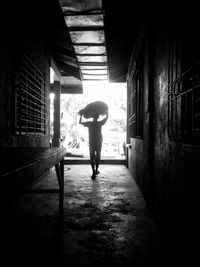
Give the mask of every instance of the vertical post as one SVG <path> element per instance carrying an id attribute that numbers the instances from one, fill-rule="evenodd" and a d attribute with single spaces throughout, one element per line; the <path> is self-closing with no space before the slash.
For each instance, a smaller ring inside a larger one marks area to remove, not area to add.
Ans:
<path id="1" fill-rule="evenodd" d="M 60 194 L 60 209 L 59 207 L 60 211 L 60 216 L 64 215 L 63 214 L 64 202 L 64 157 L 60 162 L 60 171 L 61 179 Z"/>
<path id="2" fill-rule="evenodd" d="M 60 145 L 60 100 L 61 90 L 61 86 L 59 81 L 54 81 L 53 87 L 54 97 L 54 132 L 52 142 L 52 146 L 55 147 L 59 147 Z"/>
<path id="3" fill-rule="evenodd" d="M 62 159 L 60 163 L 59 165 L 59 163 L 55 164 L 55 168 L 57 176 L 59 187 L 59 216 L 60 218 L 63 214 L 64 195 L 64 159 Z"/>

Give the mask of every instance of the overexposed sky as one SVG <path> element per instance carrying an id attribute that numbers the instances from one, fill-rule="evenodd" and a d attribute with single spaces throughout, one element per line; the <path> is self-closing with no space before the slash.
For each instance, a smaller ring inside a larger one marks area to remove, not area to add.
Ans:
<path id="1" fill-rule="evenodd" d="M 124 99 L 125 104 L 126 103 L 127 91 L 127 87 L 126 83 L 111 83 L 104 81 L 84 81 L 83 84 L 83 94 L 75 94 L 73 95 L 78 103 L 82 99 L 84 95 L 85 96 L 88 104 L 95 101 L 102 101 L 106 103 L 108 105 L 109 109 L 109 115 L 113 117 L 117 117 L 119 118 L 125 114 L 121 114 L 121 110 L 119 110 L 116 104 L 117 102 L 118 104 L 121 99 Z M 72 95 L 65 94 L 61 97 L 63 98 L 67 98 Z M 51 94 L 51 99 L 53 96 L 53 94 Z M 84 108 L 86 106 L 84 106 L 80 108 Z"/>
<path id="2" fill-rule="evenodd" d="M 127 88 L 126 90 L 127 86 L 126 83 L 119 83 L 99 82 L 94 82 L 88 81 L 90 82 L 83 82 L 83 92 L 86 96 L 87 94 L 88 103 L 95 101 L 101 101 L 105 102 L 108 106 L 110 115 L 116 116 L 116 115 L 120 116 L 120 110 L 116 110 L 116 105 L 114 104 L 120 100 L 118 99 L 124 99 L 126 103 Z"/>

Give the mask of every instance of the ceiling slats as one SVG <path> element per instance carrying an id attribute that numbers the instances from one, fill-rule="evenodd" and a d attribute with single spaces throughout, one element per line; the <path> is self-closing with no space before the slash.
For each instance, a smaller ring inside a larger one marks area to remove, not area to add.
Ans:
<path id="1" fill-rule="evenodd" d="M 82 79 L 83 80 L 107 80 L 109 72 L 108 67 L 107 53 L 105 36 L 104 17 L 105 13 L 102 6 L 102 0 L 89 0 L 85 1 L 73 0 L 60 0 L 60 5 L 62 9 L 66 25 L 70 34 L 71 42 L 75 52 L 77 63 L 79 67 Z"/>

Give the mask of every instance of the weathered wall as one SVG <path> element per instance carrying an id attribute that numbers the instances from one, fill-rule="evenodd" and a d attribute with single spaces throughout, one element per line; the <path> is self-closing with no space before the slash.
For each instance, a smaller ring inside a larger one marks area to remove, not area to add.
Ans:
<path id="1" fill-rule="evenodd" d="M 9 146 L 13 147 L 22 146 L 49 146 L 49 122 L 50 118 L 49 105 L 49 81 L 50 77 L 49 58 L 48 53 L 42 40 L 35 33 L 30 34 L 30 33 L 17 32 L 17 29 L 8 27 L 4 33 L 4 30 L 1 34 L 0 55 L 0 145 L 5 147 Z M 47 112 L 46 117 L 46 125 L 47 133 L 44 135 L 22 135 L 24 136 L 15 135 L 14 130 L 14 109 L 14 94 L 15 90 L 13 81 L 14 75 L 15 55 L 17 51 L 17 46 L 25 47 L 28 52 L 38 65 L 45 71 L 46 75 L 46 82 L 47 86 L 46 91 L 46 108 Z"/>
<path id="2" fill-rule="evenodd" d="M 181 175 L 181 171 L 183 168 L 183 164 L 182 160 L 183 154 L 182 145 L 169 141 L 168 130 L 168 56 L 168 43 L 167 26 L 165 23 L 161 23 L 156 30 L 154 45 L 155 43 L 154 66 L 154 128 L 153 126 L 154 134 L 154 144 L 155 150 L 154 155 L 155 197 L 155 211 L 158 222 L 169 226 L 171 218 L 176 215 L 179 209 L 179 188 L 180 184 L 178 180 Z"/>
<path id="3" fill-rule="evenodd" d="M 129 167 L 148 203 L 157 223 L 169 233 L 175 233 L 183 231 L 184 227 L 194 225 L 190 218 L 197 219 L 196 212 L 197 208 L 198 196 L 197 188 L 199 188 L 200 158 L 200 150 L 198 146 L 185 144 L 182 142 L 175 142 L 170 139 L 168 133 L 168 43 L 169 37 L 168 30 L 170 26 L 167 15 L 166 18 L 159 21 L 151 25 L 153 31 L 145 36 L 149 41 L 148 51 L 146 54 L 146 60 L 144 66 L 144 96 L 143 139 L 131 138 L 131 147 L 129 159 Z"/>
<path id="4" fill-rule="evenodd" d="M 148 35 L 145 29 L 143 29 L 145 37 L 144 44 L 144 52 L 143 50 L 144 56 L 143 75 L 143 82 L 142 80 L 143 86 L 143 133 L 140 139 L 131 137 L 130 140 L 131 147 L 128 150 L 128 155 L 129 157 L 128 162 L 128 166 L 145 198 L 150 209 L 152 209 L 152 185 L 151 187 L 152 181 L 151 173 L 152 155 L 151 142 L 150 123 L 152 115 L 152 105 L 150 93 L 151 90 L 150 85 L 150 80 L 149 78 L 151 70 L 150 67 L 150 57 L 149 53 L 150 49 L 150 44 Z"/>
<path id="5" fill-rule="evenodd" d="M 149 103 L 149 60 L 148 41 L 146 41 L 144 45 L 144 63 L 143 76 L 143 89 L 144 87 L 143 96 L 143 120 L 144 124 L 143 127 L 143 134 L 141 138 L 139 139 L 134 138 L 130 138 L 131 149 L 129 149 L 130 159 L 129 158 L 129 163 L 130 169 L 136 180 L 138 184 L 142 190 L 146 198 L 149 197 L 149 164 L 148 159 L 149 137 L 149 108 L 150 110 Z"/>

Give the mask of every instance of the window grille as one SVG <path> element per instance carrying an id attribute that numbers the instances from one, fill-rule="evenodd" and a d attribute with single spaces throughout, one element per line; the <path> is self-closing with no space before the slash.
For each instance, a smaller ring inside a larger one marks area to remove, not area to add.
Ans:
<path id="1" fill-rule="evenodd" d="M 142 84 L 143 78 L 142 69 L 143 65 L 141 64 L 142 60 L 140 57 L 140 65 L 139 63 L 134 65 L 131 70 L 130 75 L 127 81 L 128 89 L 128 128 L 129 136 L 131 137 L 138 138 L 142 138 L 143 134 L 143 82 Z"/>
<path id="2" fill-rule="evenodd" d="M 195 142 L 200 142 L 200 61 L 199 61 L 186 71 L 178 78 L 171 82 L 168 87 L 168 108 L 169 136 L 172 140 L 177 141 L 181 141 L 191 143 Z"/>
<path id="3" fill-rule="evenodd" d="M 129 136 L 132 137 L 136 134 L 134 134 L 135 128 L 134 126 L 136 122 L 135 101 L 135 92 L 134 88 L 135 84 L 133 78 L 133 70 L 130 76 L 127 84 L 128 86 L 128 104 L 127 102 L 128 110 L 128 126 Z"/>
<path id="4" fill-rule="evenodd" d="M 36 65 L 32 59 L 25 51 L 21 51 L 18 56 L 16 60 L 15 81 L 15 133 L 20 135 L 23 134 L 45 134 L 46 116 L 46 100 L 45 90 L 46 86 L 45 81 L 45 74 L 42 70 L 40 66 Z"/>

